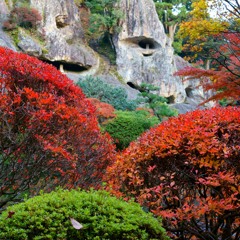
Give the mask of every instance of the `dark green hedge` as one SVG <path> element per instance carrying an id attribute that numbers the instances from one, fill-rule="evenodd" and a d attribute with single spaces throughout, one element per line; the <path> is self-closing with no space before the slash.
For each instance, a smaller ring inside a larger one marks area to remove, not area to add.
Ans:
<path id="1" fill-rule="evenodd" d="M 143 132 L 147 130 L 151 127 L 159 123 L 159 121 L 157 117 L 153 116 L 151 116 L 149 112 L 142 110 L 138 111 L 117 111 L 115 112 L 117 116 L 112 120 L 106 123 L 103 129 L 109 133 L 114 140 L 116 145 L 118 149 L 123 149 L 127 147 L 130 143 L 131 142 L 137 139 Z"/>

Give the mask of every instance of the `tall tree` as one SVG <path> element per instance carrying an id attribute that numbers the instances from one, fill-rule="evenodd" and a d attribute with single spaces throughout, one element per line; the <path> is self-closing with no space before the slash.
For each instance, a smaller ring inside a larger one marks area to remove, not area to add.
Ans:
<path id="1" fill-rule="evenodd" d="M 184 39 L 186 43 L 183 47 L 184 51 L 187 52 L 188 60 L 200 59 L 204 60 L 206 64 L 206 68 L 209 68 L 210 58 L 209 54 L 209 49 L 218 44 L 221 44 L 221 41 L 216 43 L 216 39 L 212 38 L 217 34 L 226 31 L 230 24 L 226 21 L 222 21 L 219 19 L 214 19 L 210 17 L 208 4 L 207 0 L 202 0 L 198 1 L 194 1 L 192 4 L 192 11 L 189 13 L 190 17 L 187 21 L 185 21 L 180 24 L 180 28 L 178 32 L 178 36 Z"/>
<path id="2" fill-rule="evenodd" d="M 205 90 L 212 90 L 216 93 L 210 98 L 206 101 L 215 100 L 220 100 L 224 98 L 228 98 L 232 101 L 238 101 L 240 97 L 240 33 L 230 32 L 218 35 L 220 38 L 225 40 L 223 45 L 219 47 L 215 47 L 211 49 L 210 54 L 215 69 L 206 70 L 201 68 L 188 67 L 182 70 L 178 71 L 177 75 L 187 77 L 187 79 L 192 79 L 196 78 L 200 79 L 201 83 Z"/>
<path id="3" fill-rule="evenodd" d="M 212 63 L 200 67 L 205 67 L 206 71 L 202 68 L 197 68 L 189 67 L 178 72 L 177 75 L 185 76 L 189 79 L 194 78 L 198 78 L 200 79 L 205 90 L 214 90 L 215 94 L 208 100 L 219 100 L 223 98 L 231 99 L 231 101 L 238 101 L 240 94 L 240 17 L 239 4 L 236 0 L 230 1 L 220 0 L 212 1 L 210 7 L 217 7 L 221 9 L 215 13 L 224 20 L 220 22 L 219 18 L 214 19 L 210 18 L 209 13 L 207 10 L 207 2 L 203 0 L 199 2 L 194 3 L 194 7 L 192 13 L 192 23 L 191 21 L 183 23 L 180 28 L 181 34 L 188 38 L 189 47 L 191 51 L 195 50 L 195 57 L 202 58 L 205 62 Z M 189 30 L 189 36 L 184 32 L 184 31 Z"/>
<path id="4" fill-rule="evenodd" d="M 186 19 L 188 15 L 188 11 L 190 10 L 191 6 L 191 0 L 180 0 L 182 1 L 176 0 L 155 0 L 156 11 L 157 11 L 159 18 L 163 24 L 165 29 L 165 32 L 170 35 L 169 36 L 176 50 L 177 43 L 178 44 L 179 44 L 174 37 L 178 26 L 182 21 Z"/>

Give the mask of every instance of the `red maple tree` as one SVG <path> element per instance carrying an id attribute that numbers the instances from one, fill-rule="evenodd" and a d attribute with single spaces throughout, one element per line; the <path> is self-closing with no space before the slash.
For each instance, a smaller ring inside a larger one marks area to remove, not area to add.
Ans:
<path id="1" fill-rule="evenodd" d="M 215 94 L 206 101 L 216 100 L 220 100 L 224 98 L 235 100 L 240 100 L 240 33 L 232 32 L 227 33 L 223 33 L 215 36 L 216 41 L 221 41 L 224 43 L 219 47 L 213 47 L 209 53 L 208 51 L 208 57 L 211 57 L 214 69 L 207 70 L 199 68 L 187 67 L 175 73 L 180 76 L 186 77 L 187 80 L 192 79 L 200 79 L 201 84 L 206 91 L 213 90 Z"/>
<path id="2" fill-rule="evenodd" d="M 44 188 L 50 190 L 57 186 L 61 186 L 69 188 L 76 186 L 82 187 L 99 186 L 106 167 L 110 163 L 114 148 L 108 135 L 102 135 L 99 129 L 94 107 L 77 86 L 64 75 L 51 65 L 46 64 L 35 58 L 0 47 L 0 170 L 0 207 L 12 200 L 16 201 L 22 198 L 22 193 L 29 192 L 34 193 Z"/>
<path id="3" fill-rule="evenodd" d="M 240 108 L 229 107 L 225 108 L 215 108 L 207 110 L 198 110 L 166 121 L 142 135 L 139 140 L 130 144 L 128 148 L 117 155 L 115 163 L 109 167 L 105 176 L 107 183 L 107 189 L 116 195 L 128 198 L 134 197 L 137 201 L 157 215 L 163 217 L 164 226 L 171 234 L 171 238 L 182 239 L 239 239 L 240 235 L 239 225 L 240 221 Z"/>

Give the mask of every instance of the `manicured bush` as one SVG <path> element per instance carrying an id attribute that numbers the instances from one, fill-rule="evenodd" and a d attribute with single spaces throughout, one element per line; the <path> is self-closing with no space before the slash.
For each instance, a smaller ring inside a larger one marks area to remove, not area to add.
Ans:
<path id="1" fill-rule="evenodd" d="M 76 186 L 87 187 L 91 186 L 96 187 L 101 185 L 101 179 L 107 166 L 111 161 L 114 150 L 109 135 L 101 134 L 95 113 L 95 109 L 79 88 L 69 79 L 52 66 L 44 63 L 35 58 L 5 49 L 0 47 L 0 170 L 0 208 L 11 201 L 20 201 L 24 192 L 34 194 L 43 188 L 50 190 L 59 185 L 69 188 Z"/>
<path id="2" fill-rule="evenodd" d="M 131 142 L 137 139 L 143 132 L 147 130 L 151 127 L 159 123 L 159 121 L 157 117 L 153 116 L 147 111 L 143 110 L 138 110 L 140 111 L 116 111 L 116 116 L 113 120 L 109 120 L 103 127 L 104 130 L 109 133 L 114 140 L 116 145 L 118 149 L 123 149 L 127 147 L 130 143 Z"/>
<path id="3" fill-rule="evenodd" d="M 207 110 L 199 110 L 172 118 L 149 130 L 116 157 L 115 163 L 109 167 L 105 178 L 108 188 L 114 194 L 130 198 L 134 196 L 140 204 L 150 209 L 153 213 L 164 217 L 163 226 L 172 233 L 172 238 L 183 239 L 239 239 L 240 209 L 240 115 L 240 108 L 233 107 L 215 108 Z"/>
<path id="4" fill-rule="evenodd" d="M 71 190 L 72 191 L 58 190 L 57 191 L 35 197 L 24 202 L 10 207 L 0 215 L 0 239 L 5 240 L 13 239 L 15 240 L 32 239 L 36 240 L 41 239 L 75 240 L 79 239 L 86 240 L 96 240 L 134 239 L 139 240 L 143 239 L 150 240 L 156 239 L 160 240 L 167 239 L 164 229 L 162 228 L 160 219 L 155 218 L 149 213 L 145 213 L 137 203 L 128 203 L 110 196 L 107 192 L 101 191 L 90 191 L 90 192 Z M 80 230 L 75 229 L 71 223 L 70 218 L 75 220 L 83 226 Z"/>
<path id="5" fill-rule="evenodd" d="M 86 95 L 87 97 L 92 98 L 96 98 L 103 102 L 110 104 L 116 109 L 119 110 L 135 110 L 137 106 L 137 102 L 132 100 L 128 100 L 126 90 L 120 87 L 116 87 L 116 88 L 110 85 L 105 83 L 99 78 L 95 78 L 91 76 L 89 76 L 84 79 L 77 82 L 77 85 L 80 86 L 83 91 Z"/>

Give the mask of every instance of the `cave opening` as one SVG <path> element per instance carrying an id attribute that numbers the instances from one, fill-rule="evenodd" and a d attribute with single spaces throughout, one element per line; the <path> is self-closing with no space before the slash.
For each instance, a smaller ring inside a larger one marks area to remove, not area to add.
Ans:
<path id="1" fill-rule="evenodd" d="M 136 89 L 138 90 L 137 86 L 133 83 L 131 82 L 127 82 L 127 86 L 128 84 L 131 88 Z"/>
<path id="2" fill-rule="evenodd" d="M 193 89 L 191 87 L 187 87 L 185 90 L 187 97 L 192 98 L 193 96 Z"/>
<path id="3" fill-rule="evenodd" d="M 172 104 L 175 103 L 175 97 L 172 95 L 168 97 L 166 97 L 167 101 L 168 104 Z"/>
<path id="4" fill-rule="evenodd" d="M 146 38 L 144 39 L 143 39 L 140 41 L 138 43 L 139 46 L 144 49 L 155 49 L 156 47 L 154 41 L 151 39 Z"/>
<path id="5" fill-rule="evenodd" d="M 52 65 L 59 70 L 63 72 L 67 72 L 80 73 L 86 70 L 89 70 L 85 67 L 81 66 L 77 64 L 73 64 L 60 61 L 56 61 L 42 60 L 42 61 Z"/>

